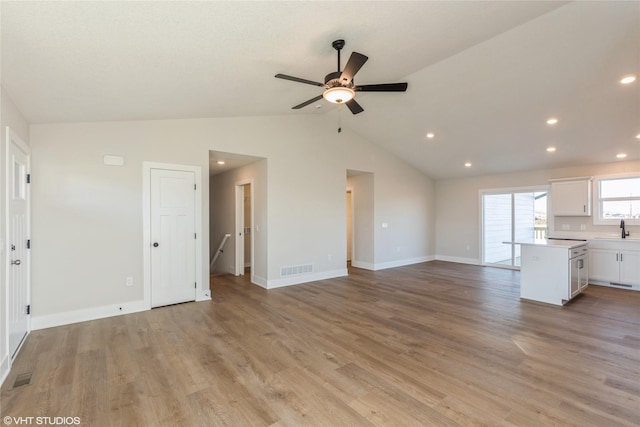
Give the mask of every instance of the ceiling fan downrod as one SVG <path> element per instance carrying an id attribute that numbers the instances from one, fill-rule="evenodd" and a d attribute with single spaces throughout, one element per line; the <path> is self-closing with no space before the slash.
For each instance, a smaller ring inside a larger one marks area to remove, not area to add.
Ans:
<path id="1" fill-rule="evenodd" d="M 344 47 L 345 43 L 344 39 L 340 39 L 332 42 L 332 44 L 333 48 L 337 50 L 337 72 L 340 73 L 341 71 L 340 50 Z"/>

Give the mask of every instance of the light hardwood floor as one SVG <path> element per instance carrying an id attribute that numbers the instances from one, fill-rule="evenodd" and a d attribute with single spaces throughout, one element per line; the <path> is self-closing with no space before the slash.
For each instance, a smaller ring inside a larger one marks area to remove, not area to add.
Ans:
<path id="1" fill-rule="evenodd" d="M 2 416 L 79 416 L 83 425 L 114 426 L 202 425 L 275 426 L 394 426 L 515 425 L 638 426 L 640 422 L 640 293 L 592 286 L 579 298 L 563 308 L 519 301 L 519 272 L 437 261 L 376 272 L 352 269 L 348 277 L 267 291 L 247 283 L 246 278 L 215 276 L 212 286 L 214 302 L 187 303 L 140 313 L 32 332 L 1 391 Z M 33 371 L 33 383 L 10 390 L 16 375 Z"/>

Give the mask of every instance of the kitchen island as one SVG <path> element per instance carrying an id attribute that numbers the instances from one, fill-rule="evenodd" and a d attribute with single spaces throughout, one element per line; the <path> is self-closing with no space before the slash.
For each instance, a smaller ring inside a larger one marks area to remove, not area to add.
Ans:
<path id="1" fill-rule="evenodd" d="M 521 260 L 520 293 L 521 299 L 529 300 L 558 305 L 564 305 L 587 287 L 588 283 L 588 247 L 586 241 L 574 240 L 558 240 L 542 239 L 531 242 L 515 242 L 521 245 Z"/>

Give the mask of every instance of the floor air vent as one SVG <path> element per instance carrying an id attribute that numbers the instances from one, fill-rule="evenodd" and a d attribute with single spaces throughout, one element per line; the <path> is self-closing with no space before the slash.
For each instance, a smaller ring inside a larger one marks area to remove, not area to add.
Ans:
<path id="1" fill-rule="evenodd" d="M 12 387 L 12 389 L 14 389 L 25 385 L 29 385 L 31 382 L 32 377 L 33 373 L 24 373 L 17 376 Z"/>
<path id="2" fill-rule="evenodd" d="M 610 285 L 620 287 L 633 288 L 633 286 L 631 285 L 619 283 L 611 282 L 610 281 Z"/>
<path id="3" fill-rule="evenodd" d="M 281 272 L 280 276 L 282 277 L 296 275 L 304 274 L 313 272 L 313 264 L 304 264 L 306 265 L 289 266 L 285 267 L 281 267 Z"/>

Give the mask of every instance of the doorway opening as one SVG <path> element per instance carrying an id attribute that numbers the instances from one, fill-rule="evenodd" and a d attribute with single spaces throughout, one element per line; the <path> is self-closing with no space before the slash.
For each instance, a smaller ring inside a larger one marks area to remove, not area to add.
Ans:
<path id="1" fill-rule="evenodd" d="M 267 160 L 263 158 L 219 151 L 209 151 L 209 158 L 210 272 L 210 286 L 213 286 L 216 276 L 227 275 L 242 276 L 249 273 L 252 283 L 265 287 L 267 282 L 267 271 L 266 254 L 267 250 L 266 221 L 266 189 Z"/>
<path id="2" fill-rule="evenodd" d="M 369 172 L 346 170 L 346 189 L 347 193 L 346 204 L 346 252 L 347 266 L 366 269 L 375 270 L 374 257 L 374 174 Z"/>

